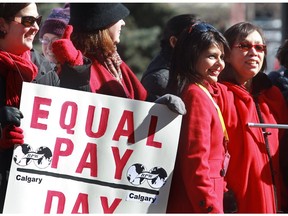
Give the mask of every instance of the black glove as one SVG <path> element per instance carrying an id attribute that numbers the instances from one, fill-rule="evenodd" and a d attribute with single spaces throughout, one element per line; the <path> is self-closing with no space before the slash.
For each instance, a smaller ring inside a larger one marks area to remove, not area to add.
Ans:
<path id="1" fill-rule="evenodd" d="M 176 113 L 181 115 L 185 115 L 186 114 L 186 110 L 185 105 L 181 98 L 177 96 L 170 94 L 166 94 L 153 101 L 156 103 L 167 105 L 168 108 L 172 111 Z"/>
<path id="2" fill-rule="evenodd" d="M 237 213 L 237 203 L 235 195 L 233 191 L 232 190 L 228 190 L 228 191 L 224 193 L 223 202 L 224 209 L 224 213 Z"/>
<path id="3" fill-rule="evenodd" d="M 19 127 L 21 122 L 20 121 L 22 117 L 23 119 L 23 115 L 19 109 L 15 107 L 7 106 L 5 106 L 0 108 L 0 119 L 1 127 L 3 128 L 10 125 L 15 125 L 13 126 Z"/>

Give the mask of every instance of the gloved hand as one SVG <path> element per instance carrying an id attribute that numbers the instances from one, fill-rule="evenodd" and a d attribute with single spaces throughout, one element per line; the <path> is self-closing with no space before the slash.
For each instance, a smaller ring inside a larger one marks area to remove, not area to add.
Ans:
<path id="1" fill-rule="evenodd" d="M 3 128 L 9 125 L 14 125 L 18 127 L 20 126 L 20 119 L 23 118 L 23 115 L 19 109 L 15 107 L 7 106 L 5 106 L 0 108 L 0 121 L 2 128 Z"/>
<path id="2" fill-rule="evenodd" d="M 52 43 L 52 50 L 55 56 L 55 57 L 60 64 L 64 64 L 66 61 L 69 65 L 74 66 L 79 65 L 83 65 L 83 57 L 81 52 L 75 48 L 71 40 L 70 41 L 70 37 L 73 31 L 73 26 L 69 25 L 68 25 L 65 30 L 64 35 L 63 33 L 62 39 L 57 40 Z"/>
<path id="3" fill-rule="evenodd" d="M 167 105 L 168 108 L 172 111 L 176 113 L 181 115 L 185 115 L 186 114 L 186 110 L 185 105 L 181 98 L 177 96 L 170 94 L 165 94 L 154 101 L 155 103 Z"/>
<path id="4" fill-rule="evenodd" d="M 0 149 L 4 149 L 13 148 L 14 145 L 17 144 L 23 144 L 24 142 L 24 138 L 23 131 L 21 128 L 14 126 L 7 126 L 2 129 L 1 139 L 0 137 Z"/>
<path id="5" fill-rule="evenodd" d="M 228 191 L 224 193 L 223 202 L 224 209 L 224 213 L 237 213 L 237 202 L 234 192 L 232 190 L 228 190 Z"/>

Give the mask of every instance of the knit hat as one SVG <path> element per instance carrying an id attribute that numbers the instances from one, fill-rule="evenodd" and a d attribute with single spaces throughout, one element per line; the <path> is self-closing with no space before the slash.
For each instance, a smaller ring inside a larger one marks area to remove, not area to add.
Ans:
<path id="1" fill-rule="evenodd" d="M 70 24 L 73 26 L 74 32 L 90 32 L 101 29 L 104 29 L 109 26 L 128 16 L 130 12 L 123 4 L 119 3 L 70 3 L 70 16 L 71 14 Z"/>
<path id="2" fill-rule="evenodd" d="M 61 8 L 53 8 L 50 14 L 43 24 L 40 29 L 39 36 L 41 39 L 45 33 L 49 33 L 54 34 L 60 37 L 62 36 L 65 30 L 70 18 L 70 8 L 66 6 L 67 7 Z"/>

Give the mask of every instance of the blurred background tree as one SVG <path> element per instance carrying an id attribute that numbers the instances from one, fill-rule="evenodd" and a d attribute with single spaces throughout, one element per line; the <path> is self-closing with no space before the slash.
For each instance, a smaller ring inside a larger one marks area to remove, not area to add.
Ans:
<path id="1" fill-rule="evenodd" d="M 126 25 L 123 29 L 121 36 L 121 42 L 118 46 L 118 50 L 120 54 L 124 58 L 126 62 L 136 74 L 139 78 L 146 69 L 148 65 L 152 59 L 157 53 L 160 49 L 160 42 L 162 30 L 168 19 L 176 14 L 175 10 L 171 6 L 167 4 L 159 3 L 126 3 L 125 5 L 130 11 L 130 15 L 125 19 Z"/>
<path id="2" fill-rule="evenodd" d="M 38 8 L 38 12 L 41 16 L 42 14 L 42 23 L 47 18 L 53 8 L 62 7 L 64 6 L 64 3 L 37 3 Z"/>

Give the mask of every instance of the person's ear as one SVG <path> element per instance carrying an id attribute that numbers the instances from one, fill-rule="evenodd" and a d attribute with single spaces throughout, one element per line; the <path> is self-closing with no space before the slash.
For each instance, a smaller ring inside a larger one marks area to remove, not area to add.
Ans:
<path id="1" fill-rule="evenodd" d="M 177 40 L 178 39 L 174 36 L 171 36 L 169 39 L 170 46 L 173 48 L 175 47 Z"/>

